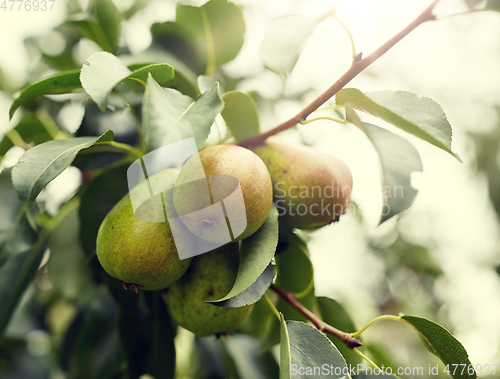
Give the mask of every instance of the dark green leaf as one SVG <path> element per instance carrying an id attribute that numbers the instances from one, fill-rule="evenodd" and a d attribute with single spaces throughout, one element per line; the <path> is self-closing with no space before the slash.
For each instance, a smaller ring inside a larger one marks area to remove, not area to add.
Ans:
<path id="1" fill-rule="evenodd" d="M 190 98 L 173 89 L 164 89 L 150 76 L 147 83 L 147 89 L 143 99 L 143 106 L 142 111 L 144 132 L 149 151 L 191 137 L 195 138 L 198 148 L 202 146 L 209 134 L 211 125 L 223 105 L 217 84 L 210 90 L 202 94 L 195 102 Z"/>
<path id="2" fill-rule="evenodd" d="M 122 16 L 112 0 L 95 0 L 95 15 L 98 23 L 103 32 L 108 44 L 110 48 L 109 52 L 114 52 L 117 48 L 121 32 L 121 24 Z"/>
<path id="3" fill-rule="evenodd" d="M 412 93 L 401 91 L 382 91 L 365 94 L 357 89 L 350 88 L 340 90 L 336 96 L 336 103 L 359 110 L 379 118 L 454 155 L 459 159 L 451 150 L 452 130 L 444 112 L 440 106 L 434 101 L 428 98 L 421 98 Z"/>
<path id="4" fill-rule="evenodd" d="M 310 292 L 314 285 L 314 276 L 312 263 L 310 260 L 308 250 L 301 244 L 294 244 L 290 243 L 285 249 L 276 255 L 276 259 L 278 271 L 277 285 L 289 292 L 294 293 L 297 297 L 301 297 Z"/>
<path id="5" fill-rule="evenodd" d="M 329 14 L 319 15 L 311 15 L 298 14 L 294 15 L 290 15 L 278 18 L 272 21 L 266 30 L 266 34 L 261 46 L 261 55 L 264 65 L 269 69 L 280 75 L 287 75 L 291 72 L 299 57 L 301 50 L 317 24 L 321 22 Z"/>
<path id="6" fill-rule="evenodd" d="M 270 263 L 275 253 L 278 239 L 278 232 L 277 211 L 273 205 L 266 220 L 259 230 L 251 236 L 242 241 L 240 253 L 240 261 L 238 274 L 234 284 L 231 290 L 228 294 L 218 301 L 222 301 L 230 299 L 241 293 L 251 286 L 255 282 Z"/>
<path id="7" fill-rule="evenodd" d="M 349 373 L 349 369 L 342 355 L 326 336 L 315 328 L 305 323 L 293 321 L 288 321 L 286 324 L 288 331 L 290 343 L 291 364 L 290 369 L 293 378 L 317 378 L 321 373 L 320 369 L 325 365 L 330 368 L 334 367 L 328 371 L 329 378 L 338 379 L 344 379 Z M 334 371 L 337 367 L 337 372 Z"/>
<path id="8" fill-rule="evenodd" d="M 290 379 L 291 377 L 290 369 L 291 363 L 290 341 L 286 321 L 283 315 L 280 312 L 280 379 Z"/>
<path id="9" fill-rule="evenodd" d="M 467 352 L 463 346 L 450 332 L 440 325 L 432 321 L 423 318 L 412 316 L 401 316 L 401 319 L 414 327 L 430 349 L 445 365 L 453 365 L 451 364 L 465 365 L 466 370 L 456 370 L 452 377 L 456 379 L 476 379 L 477 375 L 469 359 Z M 468 374 L 467 369 L 472 366 L 471 372 L 473 369 L 475 374 Z"/>
<path id="10" fill-rule="evenodd" d="M 105 52 L 97 52 L 88 57 L 86 63 L 82 67 L 80 78 L 81 83 L 86 92 L 89 94 L 103 112 L 107 106 L 107 99 L 113 88 L 125 79 L 134 79 L 146 82 L 149 72 L 156 79 L 162 82 L 170 80 L 174 77 L 174 72 L 172 67 L 166 64 L 155 64 L 143 65 L 132 71 L 118 58 L 112 54 Z"/>
<path id="11" fill-rule="evenodd" d="M 383 183 L 383 193 L 384 205 L 380 222 L 381 223 L 404 211 L 410 207 L 418 191 L 411 186 L 411 173 L 417 171 L 422 171 L 422 163 L 418 151 L 414 148 L 412 144 L 403 138 L 383 129 L 371 124 L 362 122 L 354 111 L 350 108 L 346 108 L 346 112 L 347 118 L 365 132 L 379 154 L 382 171 Z"/>
<path id="12" fill-rule="evenodd" d="M 80 223 L 78 217 L 79 208 L 74 208 L 52 232 L 49 240 L 50 258 L 47 267 L 47 273 L 54 290 L 66 298 L 77 302 L 84 303 L 91 299 L 96 290 L 96 286 L 93 282 L 87 259 L 80 243 L 79 233 L 80 229 Z"/>
<path id="13" fill-rule="evenodd" d="M 121 340 L 124 347 L 129 365 L 129 373 L 133 378 L 147 373 L 156 378 L 173 378 L 175 369 L 175 361 L 174 334 L 170 319 L 164 314 L 160 317 L 159 309 L 153 309 L 151 316 L 147 316 L 136 311 L 122 309 L 120 313 L 119 327 Z M 156 306 L 164 306 L 162 301 L 158 301 L 159 293 L 156 292 L 151 295 L 156 298 Z"/>
<path id="14" fill-rule="evenodd" d="M 93 180 L 86 189 L 81 198 L 81 205 L 79 209 L 80 215 L 80 239 L 84 250 L 87 256 L 94 255 L 96 248 L 96 240 L 99 228 L 101 223 L 107 214 L 120 199 L 128 193 L 127 170 L 129 165 L 123 165 L 104 172 Z"/>
<path id="15" fill-rule="evenodd" d="M 258 134 L 260 129 L 256 105 L 252 98 L 248 95 L 238 91 L 227 92 L 223 97 L 225 107 L 221 113 L 229 129 L 237 142 L 241 142 L 251 138 Z"/>
<path id="16" fill-rule="evenodd" d="M 358 329 L 356 329 L 352 320 L 341 304 L 334 300 L 326 297 L 317 297 L 317 304 L 323 321 L 332 326 L 347 333 L 355 332 Z M 336 338 L 330 335 L 326 335 L 338 349 L 350 365 L 353 366 L 361 362 L 361 358 L 355 353 L 351 349 L 347 348 L 345 344 Z"/>
<path id="17" fill-rule="evenodd" d="M 50 76 L 28 86 L 23 89 L 20 94 L 13 103 L 9 111 L 9 117 L 11 118 L 19 107 L 28 100 L 41 95 L 50 94 L 58 94 L 70 92 L 81 87 L 79 76 L 80 76 L 80 70 L 72 70 Z"/>
<path id="18" fill-rule="evenodd" d="M 114 135 L 112 131 L 109 131 L 97 138 L 89 137 L 81 137 L 62 140 L 58 140 L 50 141 L 34 147 L 26 152 L 12 170 L 12 175 L 13 183 L 19 197 L 23 201 L 34 201 L 42 189 L 70 165 L 80 150 L 87 148 L 100 141 L 108 141 L 112 140 Z"/>
<path id="19" fill-rule="evenodd" d="M 285 300 L 279 296 L 276 306 L 280 312 L 282 312 L 287 320 L 291 320 L 307 322 L 306 317 L 295 308 L 291 305 Z M 310 292 L 299 298 L 297 298 L 298 302 L 304 306 L 312 312 L 316 304 L 316 298 L 314 292 L 314 287 L 310 291 Z"/>
<path id="20" fill-rule="evenodd" d="M 274 276 L 274 265 L 271 263 L 257 279 L 252 285 L 238 295 L 227 300 L 218 302 L 210 302 L 211 304 L 222 307 L 243 307 L 243 306 L 256 303 L 262 296 L 270 286 L 273 280 Z"/>

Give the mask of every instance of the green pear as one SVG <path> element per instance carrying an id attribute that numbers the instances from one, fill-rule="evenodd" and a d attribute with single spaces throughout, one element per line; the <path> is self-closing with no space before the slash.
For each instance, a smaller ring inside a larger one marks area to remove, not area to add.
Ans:
<path id="1" fill-rule="evenodd" d="M 186 271 L 190 263 L 190 259 L 179 260 L 176 243 L 181 243 L 188 247 L 193 237 L 189 231 L 177 234 L 175 242 L 168 222 L 152 222 L 140 221 L 145 219 L 158 220 L 158 215 L 163 215 L 164 211 L 160 196 L 150 197 L 147 181 L 143 181 L 136 186 L 112 208 L 103 221 L 98 231 L 96 252 L 101 265 L 108 274 L 117 279 L 122 280 L 126 289 L 130 288 L 137 292 L 138 289 L 151 290 L 163 289 L 178 280 Z M 151 185 L 168 185 L 172 187 L 180 170 L 168 169 L 149 177 Z M 166 208 L 172 213 L 173 207 L 171 197 L 164 196 Z M 134 214 L 131 197 L 140 205 Z"/>
<path id="2" fill-rule="evenodd" d="M 289 227 L 309 230 L 313 230 L 339 220 L 340 215 L 345 213 L 350 202 L 352 187 L 352 175 L 347 165 L 341 160 L 334 156 L 303 145 L 296 145 L 282 140 L 276 137 L 271 137 L 266 140 L 264 144 L 251 148 L 265 163 L 269 170 L 273 185 L 274 199 L 281 221 Z"/>
<path id="3" fill-rule="evenodd" d="M 272 184 L 270 176 L 265 164 L 256 154 L 249 150 L 235 145 L 217 145 L 202 149 L 198 154 L 191 157 L 183 166 L 176 182 L 173 194 L 173 202 L 178 215 L 187 228 L 204 240 L 215 243 L 224 243 L 241 240 L 250 236 L 260 228 L 266 219 L 272 205 Z"/>
<path id="4" fill-rule="evenodd" d="M 212 335 L 231 334 L 240 327 L 250 312 L 252 305 L 243 306 L 239 308 L 219 307 L 205 302 L 220 299 L 228 293 L 234 284 L 238 271 L 239 261 L 238 244 L 230 243 L 210 252 L 194 257 L 188 271 L 180 280 L 170 287 L 168 295 L 168 302 L 172 315 L 179 325 L 201 337 Z"/>

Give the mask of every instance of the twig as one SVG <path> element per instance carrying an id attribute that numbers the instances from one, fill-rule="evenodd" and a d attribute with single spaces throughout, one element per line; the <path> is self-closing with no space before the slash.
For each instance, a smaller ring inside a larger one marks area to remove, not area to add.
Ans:
<path id="1" fill-rule="evenodd" d="M 294 295 L 272 284 L 270 288 L 291 305 L 296 309 L 310 321 L 311 321 L 316 328 L 322 332 L 332 335 L 342 341 L 348 348 L 352 349 L 356 347 L 363 346 L 361 342 L 348 333 L 339 330 L 326 323 L 309 310 L 299 302 L 295 299 Z"/>
<path id="2" fill-rule="evenodd" d="M 266 139 L 271 136 L 288 129 L 304 121 L 308 116 L 336 94 L 341 89 L 355 77 L 384 54 L 398 42 L 421 24 L 427 21 L 431 21 L 436 19 L 432 12 L 439 0 L 433 0 L 431 4 L 412 22 L 389 40 L 368 56 L 363 59 L 361 53 L 355 57 L 351 66 L 335 83 L 303 109 L 295 116 L 272 129 L 240 143 L 241 146 L 248 147 L 259 145 Z"/>

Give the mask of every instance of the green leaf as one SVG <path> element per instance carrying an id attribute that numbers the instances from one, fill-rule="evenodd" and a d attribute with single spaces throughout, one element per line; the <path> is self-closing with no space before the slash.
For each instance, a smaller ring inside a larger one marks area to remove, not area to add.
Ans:
<path id="1" fill-rule="evenodd" d="M 47 267 L 47 274 L 54 290 L 66 298 L 81 303 L 85 303 L 91 299 L 95 294 L 96 290 L 96 286 L 92 279 L 92 275 L 89 268 L 88 261 L 81 246 L 79 233 L 80 227 L 80 223 L 78 217 L 79 208 L 74 208 L 53 231 L 49 239 L 50 257 Z"/>
<path id="2" fill-rule="evenodd" d="M 261 346 L 259 340 L 256 339 L 244 334 L 237 334 L 226 339 L 223 339 L 224 346 L 227 353 L 233 360 L 237 370 L 240 379 L 249 379 L 260 378 L 264 379 L 268 378 L 271 379 L 276 378 L 278 367 L 270 352 L 261 353 Z"/>
<path id="3" fill-rule="evenodd" d="M 368 137 L 379 154 L 382 171 L 383 183 L 383 191 L 384 205 L 380 222 L 381 223 L 406 210 L 411 206 L 418 191 L 411 186 L 411 174 L 415 171 L 423 171 L 422 163 L 418 151 L 414 148 L 412 144 L 405 139 L 377 126 L 367 123 L 363 123 L 351 108 L 346 108 L 346 114 L 347 118 L 362 130 Z"/>
<path id="4" fill-rule="evenodd" d="M 280 312 L 280 379 L 290 379 L 291 377 L 290 368 L 291 364 L 291 360 L 290 341 L 287 327 L 286 322 L 284 316 Z"/>
<path id="5" fill-rule="evenodd" d="M 23 118 L 13 129 L 22 139 L 27 144 L 31 143 L 38 144 L 51 140 L 52 138 L 51 134 L 47 130 L 42 122 L 39 117 L 28 116 Z M 9 136 L 11 132 L 9 131 L 4 136 L 0 143 L 0 158 L 5 155 L 10 148 L 14 145 L 12 140 Z"/>
<path id="6" fill-rule="evenodd" d="M 317 378 L 321 371 L 313 372 L 314 368 L 322 368 L 325 364 L 330 368 L 328 377 L 335 379 L 344 379 L 349 373 L 349 369 L 342 355 L 326 336 L 315 328 L 302 322 L 293 321 L 289 321 L 285 324 L 288 330 L 290 345 L 291 365 L 290 370 L 293 378 Z M 339 369 L 335 373 L 335 368 Z"/>
<path id="7" fill-rule="evenodd" d="M 81 137 L 62 140 L 56 140 L 47 142 L 36 146 L 26 152 L 12 170 L 12 180 L 19 197 L 23 201 L 34 201 L 42 189 L 70 165 L 80 150 L 87 148 L 100 141 L 112 141 L 114 134 L 111 130 L 97 138 L 91 137 Z"/>
<path id="8" fill-rule="evenodd" d="M 297 297 L 301 297 L 310 292 L 314 284 L 314 279 L 313 266 L 310 260 L 308 250 L 300 243 L 290 243 L 284 250 L 276 254 L 276 259 L 278 271 L 277 285 L 288 292 L 294 293 Z"/>
<path id="9" fill-rule="evenodd" d="M 23 89 L 18 97 L 14 101 L 9 111 L 9 117 L 12 118 L 15 112 L 22 104 L 35 97 L 47 94 L 58 94 L 70 92 L 81 87 L 79 76 L 80 76 L 80 70 L 72 70 L 50 76 L 27 86 Z"/>
<path id="10" fill-rule="evenodd" d="M 336 103 L 359 110 L 381 119 L 452 154 L 460 160 L 458 156 L 451 151 L 452 130 L 445 114 L 439 104 L 428 98 L 421 98 L 412 93 L 403 91 L 382 91 L 365 94 L 357 89 L 351 88 L 340 90 L 336 96 Z"/>
<path id="11" fill-rule="evenodd" d="M 103 112 L 107 106 L 107 99 L 113 88 L 125 79 L 132 79 L 141 81 L 145 83 L 150 72 L 156 80 L 163 82 L 170 80 L 174 77 L 174 72 L 172 67 L 166 64 L 155 64 L 143 65 L 132 72 L 121 60 L 112 54 L 105 52 L 97 52 L 88 57 L 86 63 L 82 67 L 80 78 L 83 87 L 96 103 Z"/>
<path id="12" fill-rule="evenodd" d="M 160 292 L 151 293 L 153 304 L 153 308 L 149 317 L 141 313 L 137 310 L 130 311 L 121 308 L 119 320 L 119 330 L 120 338 L 126 354 L 128 362 L 128 369 L 130 376 L 135 378 L 147 373 L 156 378 L 174 378 L 175 365 L 174 330 L 169 317 L 167 313 L 158 307 L 164 307 L 164 302 L 159 300 Z"/>
<path id="13" fill-rule="evenodd" d="M 122 16 L 112 0 L 94 0 L 94 5 L 92 9 L 90 18 L 82 20 L 80 19 L 75 20 L 71 19 L 66 22 L 66 24 L 76 29 L 82 36 L 90 39 L 97 43 L 102 49 L 108 52 L 114 52 L 117 48 L 121 31 L 121 26 Z"/>
<path id="14" fill-rule="evenodd" d="M 94 255 L 96 248 L 96 239 L 100 225 L 107 214 L 120 199 L 128 193 L 127 170 L 129 165 L 121 165 L 121 166 L 105 171 L 90 182 L 81 198 L 81 205 L 79 209 L 80 219 L 80 239 L 84 250 L 87 256 Z"/>
<path id="15" fill-rule="evenodd" d="M 469 359 L 468 354 L 463 346 L 447 329 L 436 323 L 427 319 L 418 317 L 405 315 L 400 318 L 414 327 L 433 353 L 446 365 L 458 364 L 466 367 L 463 373 L 461 369 L 457 369 L 452 377 L 455 379 L 476 379 L 477 375 Z M 472 367 L 474 374 L 469 374 L 467 368 Z M 451 373 L 454 370 L 450 369 Z"/>
<path id="16" fill-rule="evenodd" d="M 211 304 L 222 307 L 243 307 L 243 306 L 256 303 L 262 296 L 270 286 L 273 280 L 274 276 L 274 265 L 271 263 L 257 279 L 252 285 L 238 295 L 229 299 L 224 301 L 214 302 L 210 302 Z"/>
<path id="17" fill-rule="evenodd" d="M 328 16 L 328 13 L 320 15 L 290 15 L 278 18 L 272 21 L 268 27 L 263 41 L 261 47 L 261 56 L 265 67 L 280 75 L 286 76 L 292 71 L 299 57 L 301 51 L 307 40 L 316 26 L 318 24 Z"/>
<path id="18" fill-rule="evenodd" d="M 144 132 L 149 151 L 187 138 L 194 137 L 199 149 L 203 145 L 210 132 L 211 126 L 216 116 L 222 108 L 223 104 L 219 94 L 218 83 L 210 90 L 204 93 L 195 101 L 191 98 L 173 89 L 164 89 L 150 76 L 147 82 L 147 88 L 143 100 L 143 106 L 142 111 Z"/>
<path id="19" fill-rule="evenodd" d="M 245 29 L 245 23 L 242 11 L 240 7 L 225 0 L 212 0 L 200 7 L 177 4 L 176 23 L 170 22 L 162 24 L 155 24 L 152 29 L 153 34 L 171 36 L 175 37 L 177 42 L 179 37 L 184 40 L 183 46 L 192 45 L 191 50 L 195 50 L 207 65 L 209 71 L 234 59 L 243 45 Z M 167 43 L 167 48 L 173 47 L 172 51 L 178 50 L 179 43 L 174 43 L 172 47 Z"/>
<path id="20" fill-rule="evenodd" d="M 253 99 L 248 95 L 238 91 L 227 92 L 223 97 L 225 106 L 221 113 L 229 129 L 237 142 L 241 142 L 251 138 L 260 133 L 259 123 L 256 105 Z"/>
<path id="21" fill-rule="evenodd" d="M 217 301 L 219 302 L 224 301 L 232 298 L 241 293 L 251 286 L 259 277 L 270 263 L 276 250 L 278 239 L 278 231 L 277 212 L 275 207 L 273 206 L 270 211 L 266 220 L 256 233 L 242 241 L 240 253 L 240 260 L 238 273 L 234 285 L 228 294 L 222 298 Z"/>
<path id="22" fill-rule="evenodd" d="M 322 320 L 328 324 L 338 329 L 348 333 L 354 332 L 357 330 L 350 316 L 338 302 L 330 298 L 324 297 L 317 297 L 317 303 Z M 336 338 L 328 334 L 327 336 L 337 348 L 351 366 L 355 365 L 361 362 L 360 356 L 353 352 L 351 349 L 347 348 L 345 344 Z"/>

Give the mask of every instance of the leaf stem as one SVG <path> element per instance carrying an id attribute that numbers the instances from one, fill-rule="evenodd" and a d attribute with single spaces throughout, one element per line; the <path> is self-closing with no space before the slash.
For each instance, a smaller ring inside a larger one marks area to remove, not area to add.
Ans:
<path id="1" fill-rule="evenodd" d="M 355 348 L 353 349 L 352 349 L 356 354 L 371 364 L 374 368 L 379 370 L 381 371 L 380 369 L 374 362 L 361 352 L 357 349 Z"/>
<path id="2" fill-rule="evenodd" d="M 351 334 L 352 337 L 358 337 L 369 327 L 373 324 L 379 321 L 384 320 L 388 320 L 403 321 L 405 321 L 400 318 L 402 317 L 391 315 L 384 315 L 377 317 L 372 320 L 367 324 L 357 331 Z"/>
<path id="3" fill-rule="evenodd" d="M 288 120 L 268 131 L 258 135 L 240 143 L 241 146 L 248 147 L 259 145 L 267 138 L 278 133 L 291 128 L 303 121 L 314 111 L 331 98 L 354 78 L 365 69 L 383 55 L 391 48 L 402 39 L 417 27 L 425 22 L 437 19 L 432 12 L 435 6 L 441 0 L 433 0 L 431 4 L 413 21 L 367 57 L 363 58 L 361 53 L 356 56 L 348 70 L 331 86 L 297 114 Z"/>
<path id="4" fill-rule="evenodd" d="M 206 75 L 209 76 L 213 75 L 216 67 L 216 63 L 215 48 L 213 36 L 210 25 L 208 17 L 204 8 L 200 7 L 200 11 L 202 18 L 206 39 L 207 53 L 207 64 Z"/>
<path id="5" fill-rule="evenodd" d="M 353 59 L 355 59 L 357 54 L 356 53 L 355 45 L 354 40 L 349 30 L 345 24 L 336 17 L 334 15 L 333 17 L 336 21 L 340 23 L 340 24 L 346 31 L 350 39 L 351 44 L 352 48 L 352 53 Z"/>
<path id="6" fill-rule="evenodd" d="M 280 315 L 277 309 L 269 297 L 265 292 L 263 296 L 269 306 L 275 315 L 278 319 L 279 320 L 281 320 Z"/>
<path id="7" fill-rule="evenodd" d="M 348 348 L 352 349 L 356 347 L 363 346 L 361 342 L 350 334 L 337 329 L 330 325 L 326 323 L 299 302 L 296 299 L 294 295 L 288 292 L 273 284 L 269 287 L 298 311 L 303 315 L 320 331 L 324 333 L 327 333 L 337 338 L 343 342 Z"/>
<path id="8" fill-rule="evenodd" d="M 143 156 L 143 153 L 139 150 L 127 144 L 122 143 L 114 141 L 101 141 L 103 142 L 98 142 L 94 144 L 97 145 L 109 145 L 114 147 L 120 150 L 123 150 L 140 158 Z"/>
<path id="9" fill-rule="evenodd" d="M 351 123 L 347 120 L 344 120 L 326 116 L 321 116 L 323 117 L 319 117 L 307 120 L 301 121 L 300 124 L 304 125 L 315 121 L 322 120 L 328 120 L 343 124 L 346 124 Z"/>

